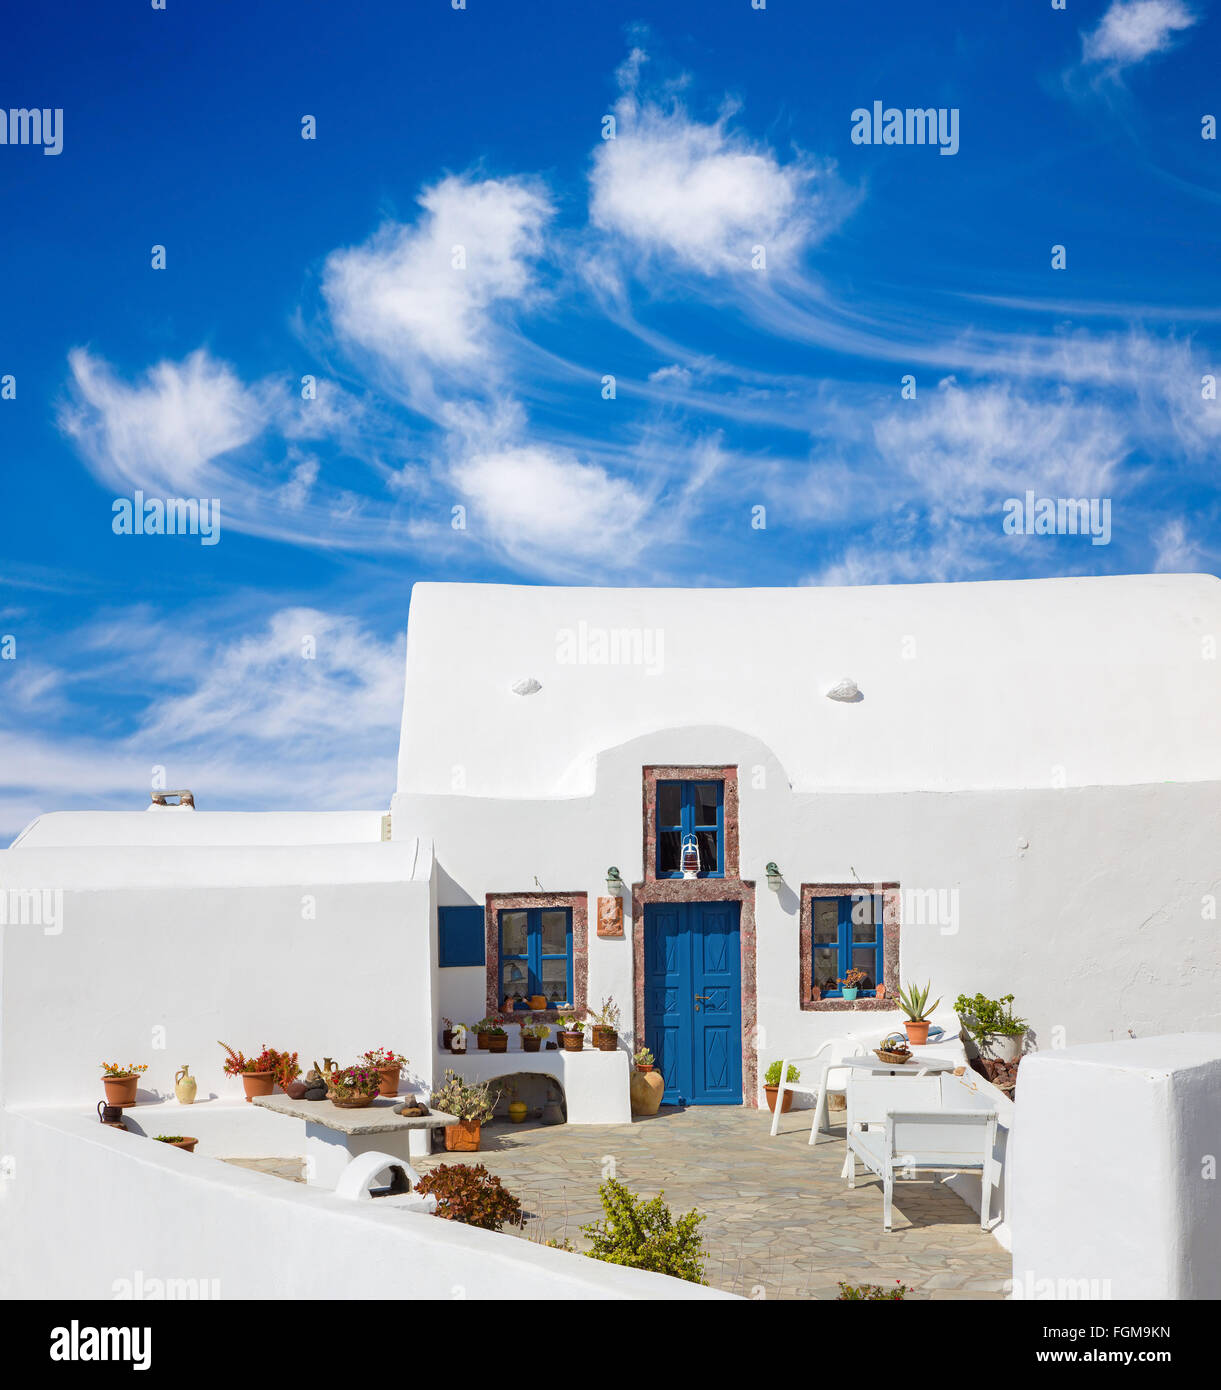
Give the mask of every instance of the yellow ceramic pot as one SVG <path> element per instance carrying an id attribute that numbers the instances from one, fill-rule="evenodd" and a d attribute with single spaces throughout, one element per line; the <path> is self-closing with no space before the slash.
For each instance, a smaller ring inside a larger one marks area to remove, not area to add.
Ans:
<path id="1" fill-rule="evenodd" d="M 197 1092 L 197 1080 L 189 1074 L 189 1067 L 184 1064 L 175 1075 L 175 1093 L 179 1104 L 189 1105 L 194 1102 Z"/>
<path id="2" fill-rule="evenodd" d="M 527 1107 L 525 1103 L 521 1101 L 513 1101 L 509 1107 L 509 1117 L 512 1123 L 521 1123 L 526 1119 L 527 1113 Z"/>

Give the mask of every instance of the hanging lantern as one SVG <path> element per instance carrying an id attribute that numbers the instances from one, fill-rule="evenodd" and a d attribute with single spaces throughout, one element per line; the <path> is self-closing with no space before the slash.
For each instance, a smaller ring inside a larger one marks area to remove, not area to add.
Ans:
<path id="1" fill-rule="evenodd" d="M 682 878 L 687 879 L 698 879 L 700 870 L 700 857 L 698 841 L 695 835 L 689 833 L 682 842 L 681 860 Z"/>

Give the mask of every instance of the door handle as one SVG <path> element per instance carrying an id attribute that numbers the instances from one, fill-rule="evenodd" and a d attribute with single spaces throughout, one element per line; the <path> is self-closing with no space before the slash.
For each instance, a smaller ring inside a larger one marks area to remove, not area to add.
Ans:
<path id="1" fill-rule="evenodd" d="M 700 1001 L 710 1001 L 714 996 L 697 994 L 693 996 L 695 1001 L 694 1008 L 695 1013 L 699 1011 L 699 1005 Z"/>

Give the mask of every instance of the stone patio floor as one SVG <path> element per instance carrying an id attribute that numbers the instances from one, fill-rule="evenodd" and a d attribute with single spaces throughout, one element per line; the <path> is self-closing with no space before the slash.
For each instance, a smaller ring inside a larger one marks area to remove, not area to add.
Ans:
<path id="1" fill-rule="evenodd" d="M 1001 1299 L 1003 1282 L 1010 1277 L 1010 1257 L 992 1236 L 980 1230 L 978 1216 L 951 1191 L 927 1177 L 895 1184 L 893 1232 L 882 1231 L 881 1184 L 858 1166 L 857 1187 L 850 1190 L 839 1175 L 845 1152 L 842 1129 L 808 1147 L 809 1111 L 794 1111 L 782 1119 L 780 1135 L 769 1138 L 770 1113 L 736 1107 L 663 1108 L 656 1117 L 638 1119 L 629 1126 L 554 1126 L 498 1121 L 485 1125 L 477 1154 L 439 1153 L 413 1163 L 421 1172 L 441 1161 L 483 1163 L 521 1200 L 529 1216 L 520 1237 L 537 1241 L 568 1238 L 579 1250 L 588 1246 L 578 1227 L 603 1215 L 596 1189 L 605 1176 L 614 1176 L 646 1198 L 661 1190 L 676 1215 L 694 1207 L 705 1213 L 706 1277 L 711 1285 L 754 1298 L 836 1299 L 839 1282 L 909 1285 L 912 1298 Z"/>

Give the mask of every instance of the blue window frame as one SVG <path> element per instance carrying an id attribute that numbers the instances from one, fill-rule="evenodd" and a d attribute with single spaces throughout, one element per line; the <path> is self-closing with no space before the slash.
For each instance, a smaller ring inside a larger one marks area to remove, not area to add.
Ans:
<path id="1" fill-rule="evenodd" d="M 867 978 L 859 985 L 860 997 L 874 995 L 876 985 L 883 983 L 883 897 L 877 894 L 861 893 L 838 897 L 816 897 L 811 900 L 811 983 L 821 988 L 821 998 L 843 998 L 843 988 L 840 982 L 851 967 L 863 970 Z"/>
<path id="2" fill-rule="evenodd" d="M 724 782 L 664 780 L 657 782 L 656 823 L 656 874 L 658 878 L 682 878 L 682 847 L 693 836 L 699 850 L 699 878 L 724 878 Z"/>
<path id="3" fill-rule="evenodd" d="M 551 908 L 501 909 L 499 915 L 499 997 L 545 995 L 549 1007 L 573 1002 L 572 908 L 555 907 Z"/>
<path id="4" fill-rule="evenodd" d="M 483 906 L 438 906 L 438 963 L 440 967 L 482 966 L 485 962 L 485 915 Z"/>

